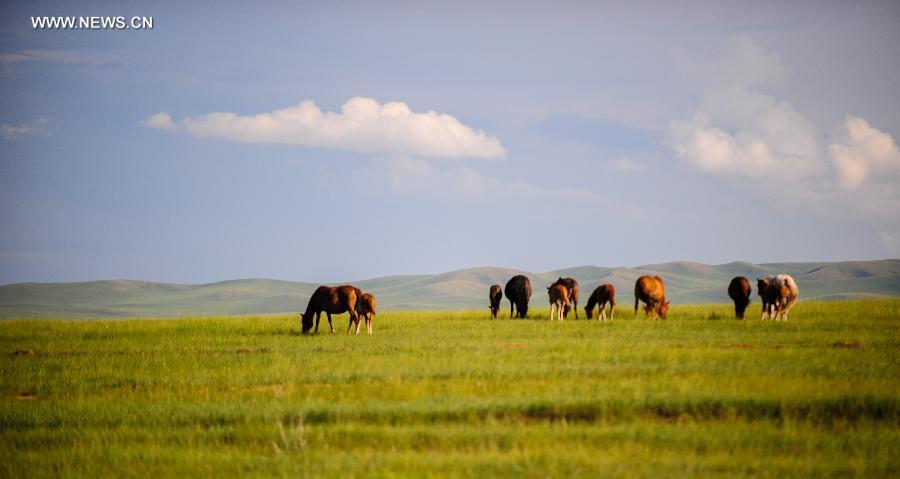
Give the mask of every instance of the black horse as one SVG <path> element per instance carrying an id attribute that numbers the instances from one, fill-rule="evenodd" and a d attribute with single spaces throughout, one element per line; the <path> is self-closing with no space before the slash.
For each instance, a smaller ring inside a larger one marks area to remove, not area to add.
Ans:
<path id="1" fill-rule="evenodd" d="M 504 291 L 505 295 L 510 301 L 510 316 L 512 319 L 514 307 L 516 312 L 516 317 L 523 318 L 527 317 L 528 305 L 532 292 L 530 280 L 525 275 L 516 275 L 509 280 L 506 285 Z"/>

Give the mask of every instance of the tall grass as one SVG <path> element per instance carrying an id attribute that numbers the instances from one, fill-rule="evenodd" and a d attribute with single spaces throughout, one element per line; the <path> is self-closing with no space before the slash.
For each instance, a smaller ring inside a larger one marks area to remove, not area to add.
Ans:
<path id="1" fill-rule="evenodd" d="M 667 321 L 633 320 L 629 305 L 620 305 L 616 321 L 548 321 L 548 307 L 535 297 L 528 320 L 489 319 L 489 311 L 388 312 L 377 316 L 374 336 L 345 335 L 347 315 L 336 318 L 336 336 L 323 323 L 317 336 L 301 336 L 296 316 L 201 317 L 166 320 L 73 321 L 0 321 L 0 474 L 7 476 L 218 476 L 229 475 L 386 476 L 532 476 L 695 477 L 892 475 L 899 469 L 900 390 L 898 364 L 900 301 L 807 302 L 799 304 L 787 322 L 759 321 L 758 309 L 748 311 L 748 320 L 736 321 L 727 305 L 674 306 Z"/>

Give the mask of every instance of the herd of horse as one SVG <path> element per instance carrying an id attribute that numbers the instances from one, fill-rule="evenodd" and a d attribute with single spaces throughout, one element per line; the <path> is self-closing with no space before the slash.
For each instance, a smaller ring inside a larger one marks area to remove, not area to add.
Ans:
<path id="1" fill-rule="evenodd" d="M 334 286 L 319 286 L 311 297 L 304 313 L 300 314 L 303 335 L 313 329 L 317 334 L 321 313 L 325 313 L 332 333 L 335 332 L 331 315 L 349 313 L 350 317 L 347 333 L 356 325 L 356 335 L 360 332 L 361 321 L 365 321 L 367 333 L 372 334 L 377 302 L 375 296 L 351 285 Z M 762 319 L 787 320 L 788 313 L 798 301 L 799 290 L 793 278 L 785 273 L 757 279 L 757 291 L 762 303 Z M 514 275 L 503 288 L 498 284 L 490 285 L 489 294 L 491 317 L 497 319 L 504 293 L 510 302 L 510 318 L 526 318 L 532 291 L 530 279 L 523 275 Z M 644 275 L 636 279 L 634 293 L 634 315 L 637 319 L 639 303 L 644 302 L 645 317 L 655 319 L 667 317 L 670 303 L 666 298 L 664 280 L 659 276 Z M 547 287 L 550 310 L 550 320 L 563 321 L 573 309 L 578 319 L 579 282 L 575 279 L 559 277 L 557 281 Z M 605 321 L 607 304 L 609 309 L 608 320 L 614 319 L 615 301 L 615 287 L 611 284 L 601 284 L 593 290 L 584 309 L 588 320 L 593 319 L 594 308 L 598 308 L 598 320 Z M 752 294 L 751 283 L 746 277 L 737 276 L 728 284 L 727 293 L 734 303 L 736 318 L 743 319 Z"/>

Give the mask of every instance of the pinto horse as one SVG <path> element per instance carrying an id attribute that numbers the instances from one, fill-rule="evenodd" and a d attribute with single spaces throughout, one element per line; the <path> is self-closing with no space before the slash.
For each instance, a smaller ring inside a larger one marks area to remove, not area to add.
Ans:
<path id="1" fill-rule="evenodd" d="M 794 279 L 790 275 L 784 274 L 780 274 L 774 277 L 767 277 L 762 279 L 758 279 L 758 290 L 763 302 L 762 319 L 767 319 L 778 320 L 780 315 L 781 320 L 787 320 L 787 315 L 796 303 L 799 295 L 799 290 Z"/>
<path id="2" fill-rule="evenodd" d="M 350 313 L 351 322 L 359 323 L 359 317 L 357 311 L 357 304 L 362 297 L 362 291 L 353 286 L 348 285 L 336 286 L 338 287 L 321 286 L 317 288 L 310 298 L 305 312 L 300 314 L 303 334 L 307 334 L 313 327 L 313 316 L 315 316 L 315 333 L 317 333 L 321 313 L 325 311 L 332 334 L 335 332 L 331 318 L 332 314 Z"/>

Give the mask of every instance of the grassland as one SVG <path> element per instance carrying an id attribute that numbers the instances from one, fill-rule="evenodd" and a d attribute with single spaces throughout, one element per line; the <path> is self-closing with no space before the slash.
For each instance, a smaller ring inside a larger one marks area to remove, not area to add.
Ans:
<path id="1" fill-rule="evenodd" d="M 581 321 L 549 322 L 542 297 L 534 302 L 530 320 L 487 320 L 487 311 L 391 312 L 378 316 L 375 336 L 299 335 L 299 320 L 286 316 L 180 318 L 171 320 L 13 320 L 0 322 L 0 475 L 8 477 L 75 476 L 258 476 L 679 477 L 896 477 L 900 469 L 900 301 L 801 302 L 787 323 L 760 322 L 751 308 L 749 321 L 733 321 L 728 305 L 674 306 L 668 321 L 634 321 L 624 307 L 614 322 Z M 340 334 L 346 328 L 345 315 L 335 322 Z"/>

